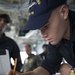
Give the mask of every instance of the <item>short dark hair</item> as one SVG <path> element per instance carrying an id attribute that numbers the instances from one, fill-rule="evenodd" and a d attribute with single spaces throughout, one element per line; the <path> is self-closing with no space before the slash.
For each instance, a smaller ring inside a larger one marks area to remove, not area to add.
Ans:
<path id="1" fill-rule="evenodd" d="M 31 45 L 29 44 L 25 44 L 25 46 L 27 46 L 31 48 Z"/>
<path id="2" fill-rule="evenodd" d="M 6 21 L 6 23 L 11 23 L 11 20 L 8 14 L 0 14 L 0 18 L 4 18 Z"/>

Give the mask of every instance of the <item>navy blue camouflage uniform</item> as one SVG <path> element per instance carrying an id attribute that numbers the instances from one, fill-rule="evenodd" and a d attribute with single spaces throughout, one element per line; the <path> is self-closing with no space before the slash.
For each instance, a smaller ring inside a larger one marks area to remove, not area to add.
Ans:
<path id="1" fill-rule="evenodd" d="M 69 15 L 70 21 L 70 33 L 71 31 L 70 35 L 71 33 L 70 40 L 69 41 L 63 38 L 57 45 L 53 45 L 49 44 L 49 46 L 48 50 L 49 48 L 48 53 L 46 59 L 44 60 L 41 66 L 45 68 L 46 70 L 47 68 L 47 70 L 50 74 L 51 75 L 58 71 L 60 67 L 61 63 L 61 62 L 64 56 L 65 59 L 68 63 L 69 64 L 75 68 L 75 21 L 74 23 L 75 17 L 75 12 L 71 11 L 69 11 L 70 17 Z"/>

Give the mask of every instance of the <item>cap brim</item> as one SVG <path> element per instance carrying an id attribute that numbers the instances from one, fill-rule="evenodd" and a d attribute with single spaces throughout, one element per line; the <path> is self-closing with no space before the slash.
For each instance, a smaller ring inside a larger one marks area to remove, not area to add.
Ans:
<path id="1" fill-rule="evenodd" d="M 39 29 L 46 23 L 50 16 L 52 11 L 49 11 L 44 14 L 34 17 L 29 17 L 29 19 L 25 25 L 23 29 L 24 30 L 32 30 Z"/>

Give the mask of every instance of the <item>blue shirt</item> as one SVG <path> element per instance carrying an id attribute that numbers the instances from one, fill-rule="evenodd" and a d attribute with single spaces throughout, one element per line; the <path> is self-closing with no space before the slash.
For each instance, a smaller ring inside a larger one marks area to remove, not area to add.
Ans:
<path id="1" fill-rule="evenodd" d="M 62 39 L 58 44 L 53 46 L 54 45 L 49 44 L 49 48 L 47 49 L 49 49 L 48 52 L 46 59 L 43 61 L 41 66 L 45 68 L 50 74 L 51 75 L 58 71 L 60 67 L 61 63 L 61 62 L 63 58 L 64 57 L 67 62 L 72 66 L 75 67 L 75 24 L 74 20 L 75 16 L 75 12 L 71 11 L 68 13 L 70 14 L 69 19 L 70 17 L 70 24 L 71 22 L 70 27 L 71 31 L 70 29 L 71 33 L 70 40 L 69 41 L 63 38 Z M 71 15 L 71 13 L 72 13 L 72 14 Z"/>

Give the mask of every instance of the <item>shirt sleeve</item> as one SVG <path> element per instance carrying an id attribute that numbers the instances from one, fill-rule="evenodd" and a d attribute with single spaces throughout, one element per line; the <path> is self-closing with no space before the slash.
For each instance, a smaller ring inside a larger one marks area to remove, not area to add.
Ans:
<path id="1" fill-rule="evenodd" d="M 41 63 L 40 56 L 38 55 L 35 56 L 36 64 L 37 67 L 41 65 Z"/>
<path id="2" fill-rule="evenodd" d="M 60 69 L 60 64 L 62 60 L 62 57 L 60 53 L 58 52 L 56 52 L 58 48 L 54 48 L 53 46 L 49 44 L 48 52 L 45 60 L 43 61 L 41 66 L 47 70 L 50 74 L 51 75 L 58 71 L 59 67 Z"/>
<path id="3" fill-rule="evenodd" d="M 16 70 L 19 71 L 20 71 L 20 70 L 22 66 L 22 64 L 20 54 L 20 50 L 18 46 L 15 42 L 11 43 L 13 44 L 13 47 L 11 53 L 11 57 L 15 60 L 16 57 L 17 59 L 17 63 Z"/>

